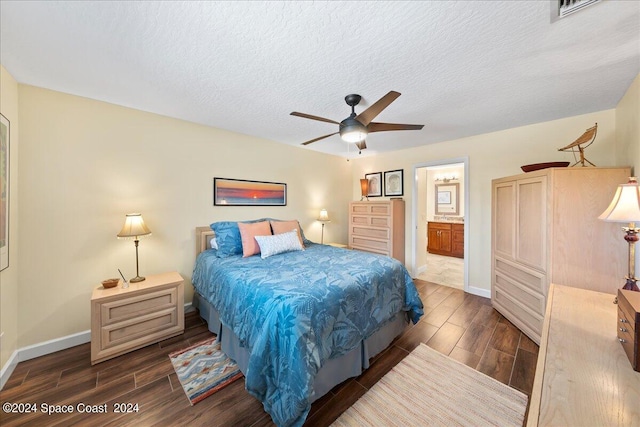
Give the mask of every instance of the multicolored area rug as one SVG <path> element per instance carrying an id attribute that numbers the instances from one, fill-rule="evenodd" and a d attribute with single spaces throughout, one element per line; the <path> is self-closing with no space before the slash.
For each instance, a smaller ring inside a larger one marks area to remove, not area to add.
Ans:
<path id="1" fill-rule="evenodd" d="M 184 349 L 168 354 L 183 388 L 192 406 L 235 381 L 244 377 L 236 363 L 220 350 L 220 344 L 215 337 L 206 340 Z"/>

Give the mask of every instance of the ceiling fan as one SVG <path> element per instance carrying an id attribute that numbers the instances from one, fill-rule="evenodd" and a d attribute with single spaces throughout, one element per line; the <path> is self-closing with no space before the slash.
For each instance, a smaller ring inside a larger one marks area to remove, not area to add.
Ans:
<path id="1" fill-rule="evenodd" d="M 290 113 L 291 115 L 330 123 L 339 125 L 339 131 L 318 137 L 302 143 L 302 145 L 307 145 L 339 133 L 344 142 L 355 143 L 359 150 L 367 148 L 365 139 L 368 133 L 384 131 L 411 130 L 421 130 L 425 125 L 402 124 L 373 122 L 372 120 L 401 95 L 399 92 L 391 91 L 358 115 L 355 112 L 355 107 L 360 101 L 362 96 L 355 94 L 346 95 L 345 99 L 346 103 L 351 107 L 351 112 L 350 116 L 340 122 L 325 118 L 297 112 Z"/>

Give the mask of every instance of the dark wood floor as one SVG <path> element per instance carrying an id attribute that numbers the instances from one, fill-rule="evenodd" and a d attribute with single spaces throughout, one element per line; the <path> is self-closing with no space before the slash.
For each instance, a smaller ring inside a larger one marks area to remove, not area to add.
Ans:
<path id="1" fill-rule="evenodd" d="M 37 404 L 38 412 L 17 415 L 0 412 L 1 426 L 22 425 L 70 425 L 76 423 L 84 425 L 148 425 L 273 426 L 270 417 L 264 412 L 261 404 L 244 390 L 244 381 L 238 381 L 191 407 L 168 358 L 169 353 L 198 342 L 212 335 L 196 312 L 186 314 L 186 329 L 184 334 L 94 366 L 90 366 L 90 344 L 85 344 L 38 358 L 19 363 L 0 394 L 0 402 Z M 490 300 L 465 293 L 455 289 L 415 280 L 425 305 L 425 316 L 416 326 L 412 325 L 386 350 L 374 359 L 369 369 L 359 377 L 345 381 L 313 404 L 306 425 L 327 426 L 359 398 L 380 378 L 422 342 L 530 396 L 539 347 L 491 307 Z M 41 403 L 49 405 L 72 405 L 74 413 L 46 415 L 41 412 Z M 107 405 L 108 414 L 78 413 L 76 409 L 79 403 L 86 405 Z M 138 404 L 138 413 L 113 413 L 115 403 Z"/>

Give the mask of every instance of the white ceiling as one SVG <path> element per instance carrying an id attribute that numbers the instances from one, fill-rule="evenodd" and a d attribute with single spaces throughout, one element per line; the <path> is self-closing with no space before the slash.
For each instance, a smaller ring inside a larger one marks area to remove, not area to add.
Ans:
<path id="1" fill-rule="evenodd" d="M 422 131 L 381 132 L 370 135 L 363 155 L 401 149 L 592 112 L 614 108 L 640 71 L 640 1 L 604 1 L 551 24 L 550 1 L 384 1 L 280 2 L 274 1 L 210 2 L 126 1 L 15 2 L 0 1 L 0 61 L 20 83 L 43 87 L 298 146 L 301 142 L 336 131 L 338 126 L 288 115 L 293 110 L 341 121 L 351 112 L 344 100 L 345 95 L 356 92 L 364 98 L 355 111 L 359 112 L 393 89 L 403 94 L 374 120 L 425 125 Z M 347 145 L 336 135 L 305 147 L 346 157 Z"/>

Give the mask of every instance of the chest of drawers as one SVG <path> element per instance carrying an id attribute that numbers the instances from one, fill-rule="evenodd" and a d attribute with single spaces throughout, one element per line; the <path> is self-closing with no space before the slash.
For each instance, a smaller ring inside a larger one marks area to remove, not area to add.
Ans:
<path id="1" fill-rule="evenodd" d="M 633 369 L 640 372 L 640 292 L 618 289 L 618 318 L 617 331 L 618 339 L 631 363 Z"/>
<path id="2" fill-rule="evenodd" d="M 351 202 L 349 208 L 349 248 L 386 255 L 396 259 L 403 263 L 405 259 L 404 220 L 405 212 L 403 200 L 391 200 L 387 201 L 373 201 Z"/>

